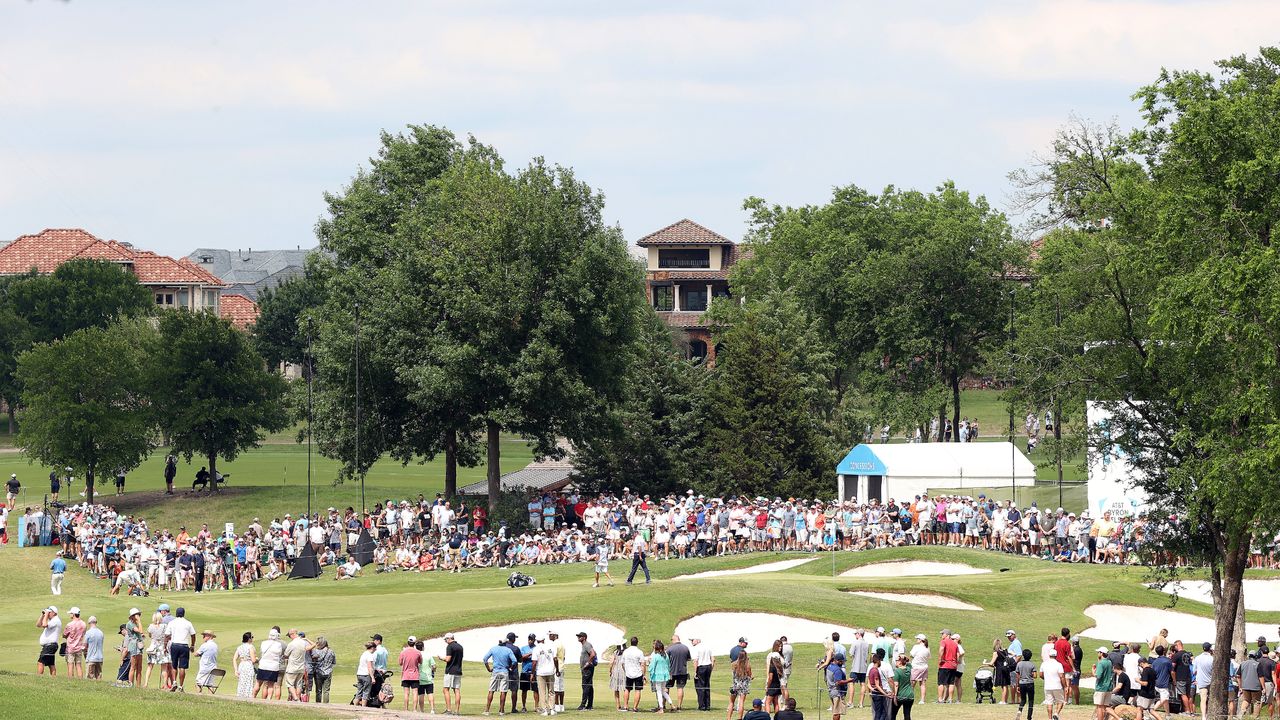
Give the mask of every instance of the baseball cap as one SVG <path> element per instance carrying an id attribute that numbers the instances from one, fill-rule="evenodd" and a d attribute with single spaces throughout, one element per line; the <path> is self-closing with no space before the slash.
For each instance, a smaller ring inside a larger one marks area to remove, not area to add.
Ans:
<path id="1" fill-rule="evenodd" d="M 528 639 L 534 639 L 536 638 L 536 634 L 534 633 L 529 633 L 527 636 Z"/>
<path id="2" fill-rule="evenodd" d="M 1105 654 L 1109 652 L 1107 648 L 1104 646 L 1100 646 L 1096 649 L 1096 653 Z"/>
<path id="3" fill-rule="evenodd" d="M 51 605 L 46 608 L 45 612 L 49 612 L 58 613 L 58 610 L 56 606 Z"/>
<path id="4" fill-rule="evenodd" d="M 739 645 L 740 644 L 747 644 L 748 642 L 746 638 L 741 636 L 738 640 Z"/>
<path id="5" fill-rule="evenodd" d="M 411 643 L 415 643 L 417 639 L 415 635 L 411 635 L 407 637 L 407 642 Z"/>
<path id="6" fill-rule="evenodd" d="M 885 632 L 885 628 L 883 626 L 879 626 L 876 628 L 876 632 L 881 633 Z"/>
<path id="7" fill-rule="evenodd" d="M 374 633 L 376 634 L 370 635 L 370 639 L 377 641 L 382 641 L 383 637 L 379 634 Z"/>
<path id="8" fill-rule="evenodd" d="M 755 707 L 760 707 L 764 704 L 760 698 L 755 698 L 752 702 L 752 706 Z"/>
<path id="9" fill-rule="evenodd" d="M 576 637 L 582 638 L 587 637 L 587 633 L 584 631 L 579 631 L 576 635 Z"/>
<path id="10" fill-rule="evenodd" d="M 1011 636 L 1016 635 L 1015 631 L 1011 629 L 1010 629 L 1006 631 L 1005 635 L 1007 636 Z"/>
<path id="11" fill-rule="evenodd" d="M 845 659 L 845 655 L 841 653 L 838 653 L 833 656 L 833 661 L 838 662 L 843 662 Z"/>
<path id="12" fill-rule="evenodd" d="M 97 620 L 96 616 L 89 616 L 88 620 L 87 618 L 87 623 L 92 624 L 96 624 Z"/>
<path id="13" fill-rule="evenodd" d="M 1206 641 L 1202 643 L 1202 650 L 1207 651 L 1212 651 L 1212 643 Z"/>
<path id="14" fill-rule="evenodd" d="M 449 640 L 454 639 L 455 636 L 453 632 L 446 632 L 443 636 L 444 639 Z"/>
<path id="15" fill-rule="evenodd" d="M 927 636 L 922 633 L 918 633 L 915 637 L 916 640 L 926 640 Z"/>
<path id="16" fill-rule="evenodd" d="M 903 631 L 899 628 L 893 628 L 890 632 L 892 633 L 890 634 L 901 635 Z"/>

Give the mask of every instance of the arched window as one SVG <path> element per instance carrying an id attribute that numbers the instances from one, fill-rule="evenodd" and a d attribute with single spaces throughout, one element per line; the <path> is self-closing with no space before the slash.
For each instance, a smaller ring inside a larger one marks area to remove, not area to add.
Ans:
<path id="1" fill-rule="evenodd" d="M 707 355 L 707 346 L 705 342 L 698 340 L 691 340 L 689 343 L 689 358 L 695 360 L 704 359 Z"/>

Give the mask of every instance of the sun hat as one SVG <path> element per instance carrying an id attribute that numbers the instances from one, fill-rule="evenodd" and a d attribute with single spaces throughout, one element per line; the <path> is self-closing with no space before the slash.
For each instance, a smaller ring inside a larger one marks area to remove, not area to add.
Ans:
<path id="1" fill-rule="evenodd" d="M 131 617 L 135 615 L 140 615 L 140 610 L 135 607 L 130 609 L 129 613 L 129 617 Z"/>
<path id="2" fill-rule="evenodd" d="M 201 635 L 205 637 L 215 638 L 216 634 L 214 631 L 206 629 L 206 630 L 202 631 Z"/>

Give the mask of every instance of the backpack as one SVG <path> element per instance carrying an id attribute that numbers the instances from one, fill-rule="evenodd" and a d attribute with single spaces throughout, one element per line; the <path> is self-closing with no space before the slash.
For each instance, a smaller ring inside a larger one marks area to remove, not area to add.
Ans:
<path id="1" fill-rule="evenodd" d="M 532 577 L 516 571 L 518 572 L 512 572 L 507 581 L 508 587 L 515 588 L 525 587 L 536 584 L 536 580 Z"/>

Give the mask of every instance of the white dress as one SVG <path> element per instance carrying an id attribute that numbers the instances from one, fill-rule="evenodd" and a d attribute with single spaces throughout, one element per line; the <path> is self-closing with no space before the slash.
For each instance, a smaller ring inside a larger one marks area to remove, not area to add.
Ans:
<path id="1" fill-rule="evenodd" d="M 235 654 L 235 663 L 237 678 L 236 697 L 252 697 L 255 675 L 255 670 L 252 662 L 253 646 L 249 643 L 243 643 L 237 650 Z"/>

